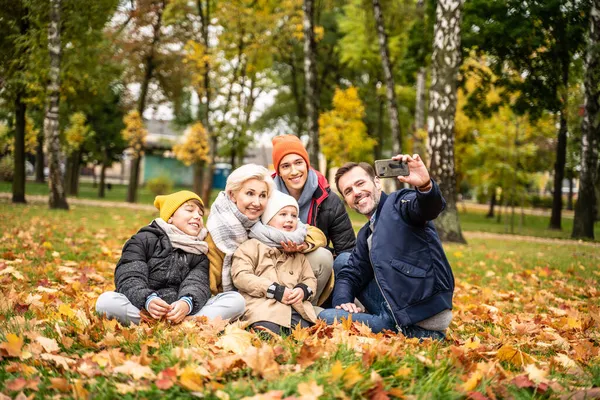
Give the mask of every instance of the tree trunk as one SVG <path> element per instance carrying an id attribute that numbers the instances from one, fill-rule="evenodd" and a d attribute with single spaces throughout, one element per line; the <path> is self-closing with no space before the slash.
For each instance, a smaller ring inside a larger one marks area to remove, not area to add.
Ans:
<path id="1" fill-rule="evenodd" d="M 314 0 L 303 0 L 303 22 L 304 44 L 304 63 L 306 103 L 307 123 L 307 129 L 309 137 L 308 152 L 311 165 L 314 169 L 319 169 L 319 152 L 320 152 L 318 119 L 319 111 L 319 95 L 317 85 L 316 54 L 316 44 L 314 38 Z"/>
<path id="2" fill-rule="evenodd" d="M 426 129 L 425 122 L 425 109 L 426 77 L 426 67 L 421 67 L 417 73 L 416 92 L 416 98 L 414 132 L 413 138 L 414 142 L 413 149 L 413 153 L 419 154 L 424 161 L 426 165 L 428 164 L 426 146 L 426 140 L 419 136 L 418 132 L 423 129 Z"/>
<path id="3" fill-rule="evenodd" d="M 490 207 L 488 212 L 486 216 L 486 218 L 493 218 L 494 216 L 495 207 L 496 203 L 496 187 L 492 187 L 491 191 L 490 202 Z"/>
<path id="4" fill-rule="evenodd" d="M 600 163 L 598 163 L 598 167 L 594 184 L 596 201 L 596 204 L 593 211 L 594 221 L 599 221 L 600 219 Z"/>
<path id="5" fill-rule="evenodd" d="M 379 0 L 372 0 L 375 22 L 378 35 L 379 47 L 386 85 L 386 92 L 392 137 L 394 138 L 394 152 L 399 155 L 402 151 L 402 134 L 399 122 L 399 114 L 395 91 L 395 87 L 391 63 L 389 55 L 388 38 L 386 33 L 380 4 Z"/>
<path id="6" fill-rule="evenodd" d="M 194 164 L 193 171 L 194 169 L 193 178 L 193 192 L 201 196 L 203 195 L 204 191 L 204 177 L 205 163 L 203 162 Z M 209 204 L 209 198 L 203 198 L 204 204 Z"/>
<path id="7" fill-rule="evenodd" d="M 381 96 L 377 96 L 378 100 L 378 108 L 377 131 L 377 142 L 374 148 L 374 152 L 375 160 L 382 159 L 384 136 L 384 126 L 383 122 L 384 116 L 384 102 Z"/>
<path id="8" fill-rule="evenodd" d="M 15 101 L 15 130 L 14 153 L 14 173 L 12 185 L 12 203 L 26 203 L 25 194 L 26 177 L 25 164 L 25 139 L 26 109 L 26 105 L 23 101 L 23 90 L 18 90 Z"/>
<path id="9" fill-rule="evenodd" d="M 78 196 L 79 177 L 80 167 L 81 153 L 78 149 L 70 155 L 67 160 L 66 178 L 65 187 L 66 185 L 68 195 L 73 196 Z"/>
<path id="10" fill-rule="evenodd" d="M 204 200 L 205 204 L 209 204 L 210 198 L 210 188 L 207 189 L 207 181 L 212 187 L 211 171 L 213 171 L 216 155 L 217 142 L 218 138 L 211 125 L 210 119 L 211 111 L 210 107 L 212 95 L 211 91 L 210 70 L 210 64 L 208 60 L 204 64 L 205 69 L 204 78 L 204 93 L 205 99 L 204 113 L 202 116 L 202 122 L 209 138 L 215 138 L 215 144 L 211 143 L 210 154 L 210 159 L 208 163 L 202 163 L 202 170 L 198 172 L 200 177 L 194 177 L 194 183 L 198 179 L 200 183 L 197 189 L 196 193 Z M 198 12 L 201 19 L 202 27 L 201 34 L 206 54 L 210 55 L 209 27 L 211 18 L 210 0 L 206 1 L 206 7 L 203 7 L 202 0 L 197 0 Z"/>
<path id="11" fill-rule="evenodd" d="M 156 65 L 156 48 L 160 40 L 163 12 L 166 6 L 166 1 L 162 1 L 157 11 L 157 18 L 153 26 L 153 39 L 147 56 L 145 61 L 144 78 L 141 85 L 139 102 L 138 103 L 138 111 L 142 120 L 146 105 L 149 85 L 153 77 L 153 73 Z M 134 157 L 134 161 L 131 166 L 130 178 L 126 202 L 135 203 L 137 198 L 137 187 L 139 180 L 139 169 L 141 156 L 136 154 Z"/>
<path id="12" fill-rule="evenodd" d="M 37 137 L 36 155 L 35 162 L 35 182 L 40 183 L 45 183 L 44 168 L 44 135 L 43 130 Z"/>
<path id="13" fill-rule="evenodd" d="M 134 155 L 131 164 L 131 171 L 129 185 L 128 184 L 127 202 L 134 203 L 137 201 L 137 190 L 139 182 L 139 173 L 141 160 L 141 156 L 137 155 Z"/>
<path id="14" fill-rule="evenodd" d="M 567 132 L 568 128 L 567 123 L 568 96 L 567 92 L 569 75 L 568 55 L 566 60 L 563 59 L 562 68 L 563 68 L 562 77 L 562 85 L 561 92 L 562 108 L 560 114 L 560 126 L 558 135 L 558 139 L 556 151 L 556 159 L 554 167 L 554 188 L 552 209 L 549 229 L 561 230 L 562 196 L 562 185 L 564 177 L 566 161 L 567 141 Z"/>
<path id="15" fill-rule="evenodd" d="M 586 70 L 584 79 L 585 93 L 585 114 L 582 123 L 581 158 L 580 181 L 578 197 L 575 209 L 575 214 L 572 234 L 572 238 L 585 238 L 594 239 L 594 223 L 595 217 L 594 212 L 597 207 L 597 202 L 595 190 L 595 180 L 600 181 L 600 170 L 598 164 L 598 147 L 600 143 L 600 10 L 600 0 L 594 0 L 591 11 L 589 40 L 585 64 Z"/>
<path id="16" fill-rule="evenodd" d="M 569 190 L 567 204 L 567 210 L 573 210 L 573 206 L 574 188 L 574 181 L 573 172 L 569 171 L 567 175 L 567 177 L 569 184 Z"/>
<path id="17" fill-rule="evenodd" d="M 461 39 L 460 32 L 461 10 L 464 0 L 438 0 L 436 12 L 436 18 L 432 58 L 432 81 L 430 89 L 429 115 L 428 119 L 429 147 L 431 163 L 430 169 L 432 177 L 437 181 L 447 202 L 446 210 L 435 221 L 441 240 L 466 243 L 461 231 L 456 204 L 457 200 L 454 152 L 454 128 L 457 99 L 457 75 L 461 60 Z"/>
<path id="18" fill-rule="evenodd" d="M 61 154 L 59 132 L 60 70 L 61 45 L 60 32 L 61 18 L 60 14 L 61 4 L 61 0 L 50 0 L 50 21 L 48 31 L 48 46 L 50 59 L 49 82 L 47 90 L 47 104 L 46 113 L 44 121 L 44 132 L 45 130 L 49 170 L 49 207 L 52 209 L 68 209 L 69 207 L 66 199 L 64 181 L 64 177 L 60 167 L 61 161 Z"/>
<path id="19" fill-rule="evenodd" d="M 101 165 L 100 179 L 98 197 L 101 198 L 105 198 L 105 189 L 106 173 L 106 169 L 107 167 L 105 162 L 103 161 Z"/>

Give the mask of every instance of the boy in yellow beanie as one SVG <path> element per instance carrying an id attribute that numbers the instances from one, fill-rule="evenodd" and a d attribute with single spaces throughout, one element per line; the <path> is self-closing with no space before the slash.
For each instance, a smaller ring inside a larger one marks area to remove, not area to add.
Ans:
<path id="1" fill-rule="evenodd" d="M 164 318 L 172 323 L 180 323 L 187 315 L 227 319 L 237 318 L 244 313 L 245 303 L 243 298 L 238 292 L 223 292 L 211 298 L 208 270 L 209 264 L 207 256 L 208 246 L 204 240 L 208 233 L 203 223 L 204 205 L 199 196 L 191 191 L 180 191 L 169 195 L 157 196 L 154 202 L 160 216 L 149 225 L 142 228 L 124 244 L 122 254 L 115 271 L 116 292 L 105 292 L 97 299 L 96 312 L 109 318 L 114 318 L 124 324 L 133 323 L 138 324 L 140 320 L 140 310 L 145 308 L 154 319 Z"/>

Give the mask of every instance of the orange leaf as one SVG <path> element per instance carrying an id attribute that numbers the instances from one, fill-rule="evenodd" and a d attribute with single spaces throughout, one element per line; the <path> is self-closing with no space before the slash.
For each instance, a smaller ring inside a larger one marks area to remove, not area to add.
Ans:
<path id="1" fill-rule="evenodd" d="M 316 400 L 323 395 L 324 391 L 322 386 L 318 385 L 314 379 L 309 382 L 303 382 L 298 385 L 298 393 L 301 395 L 300 400 Z"/>
<path id="2" fill-rule="evenodd" d="M 279 374 L 279 365 L 275 360 L 275 355 L 272 347 L 266 344 L 264 344 L 260 349 L 255 347 L 250 347 L 242 358 L 243 361 L 252 369 L 254 374 L 261 376 L 266 379 L 275 379 Z"/>
<path id="3" fill-rule="evenodd" d="M 54 353 L 60 351 L 60 349 L 56 340 L 55 339 L 47 338 L 42 336 L 38 336 L 35 340 L 40 344 L 41 344 L 44 349 L 47 353 Z"/>
<path id="4" fill-rule="evenodd" d="M 182 386 L 188 390 L 198 392 L 203 390 L 203 379 L 205 375 L 196 368 L 190 365 L 188 365 L 183 371 L 179 378 L 179 381 Z"/>
<path id="5" fill-rule="evenodd" d="M 0 349 L 5 350 L 8 356 L 13 357 L 20 357 L 22 353 L 22 348 L 24 344 L 24 339 L 12 333 L 6 334 L 6 342 L 0 343 Z"/>
<path id="6" fill-rule="evenodd" d="M 63 392 L 66 392 L 70 390 L 70 386 L 71 386 L 65 378 L 50 378 L 50 382 L 51 382 L 50 388 Z"/>
<path id="7" fill-rule="evenodd" d="M 26 387 L 28 381 L 26 379 L 22 378 L 17 378 L 6 382 L 6 388 L 10 391 L 19 391 Z"/>

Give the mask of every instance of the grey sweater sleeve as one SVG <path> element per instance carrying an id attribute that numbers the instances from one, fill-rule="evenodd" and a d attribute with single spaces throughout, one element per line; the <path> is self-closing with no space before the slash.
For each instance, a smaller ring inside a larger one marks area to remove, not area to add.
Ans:
<path id="1" fill-rule="evenodd" d="M 197 256 L 197 255 L 192 258 L 193 265 L 190 265 L 190 271 L 180 285 L 178 293 L 178 298 L 188 296 L 192 298 L 193 302 L 193 308 L 190 314 L 196 314 L 207 302 L 211 296 L 209 276 L 209 260 L 205 255 Z M 187 258 L 192 255 L 187 254 Z"/>
<path id="2" fill-rule="evenodd" d="M 134 306 L 141 310 L 144 309 L 146 299 L 153 291 L 148 284 L 149 268 L 146 261 L 147 260 L 144 235 L 137 234 L 127 241 L 123 249 L 121 258 L 118 263 L 115 272 L 115 281 L 116 291 L 125 295 Z"/>

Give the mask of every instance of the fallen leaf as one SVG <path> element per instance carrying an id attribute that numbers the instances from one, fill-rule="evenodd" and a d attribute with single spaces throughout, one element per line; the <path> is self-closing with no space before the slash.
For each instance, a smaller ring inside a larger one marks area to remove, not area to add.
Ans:
<path id="1" fill-rule="evenodd" d="M 22 353 L 22 348 L 24 344 L 24 338 L 20 337 L 13 333 L 6 334 L 6 342 L 0 343 L 0 349 L 4 349 L 9 357 L 20 357 Z"/>
<path id="2" fill-rule="evenodd" d="M 323 395 L 324 391 L 322 386 L 318 385 L 315 380 L 312 380 L 308 382 L 303 382 L 299 384 L 297 390 L 301 400 L 316 400 Z"/>
<path id="3" fill-rule="evenodd" d="M 185 388 L 191 391 L 195 392 L 199 392 L 203 390 L 203 378 L 208 375 L 204 373 L 196 367 L 189 364 L 182 372 L 179 378 L 179 383 Z"/>
<path id="4" fill-rule="evenodd" d="M 242 358 L 242 359 L 252 370 L 255 375 L 261 376 L 266 379 L 275 379 L 279 374 L 279 365 L 275 360 L 274 352 L 272 347 L 266 344 L 264 344 L 260 349 L 252 346 L 247 351 Z"/>
<path id="5" fill-rule="evenodd" d="M 40 355 L 42 359 L 47 361 L 51 361 L 57 365 L 57 366 L 61 367 L 65 370 L 69 370 L 69 366 L 74 364 L 77 362 L 76 361 L 70 358 L 62 356 L 51 354 L 45 353 Z"/>
<path id="6" fill-rule="evenodd" d="M 535 364 L 528 364 L 524 369 L 530 379 L 534 382 L 539 383 L 546 383 L 547 379 L 546 378 L 549 372 L 537 368 Z"/>
<path id="7" fill-rule="evenodd" d="M 483 373 L 479 370 L 474 371 L 468 379 L 468 380 L 464 382 L 461 386 L 463 391 L 467 392 L 471 392 L 472 391 L 476 388 L 483 377 Z"/>
<path id="8" fill-rule="evenodd" d="M 63 392 L 68 392 L 71 388 L 71 386 L 67 380 L 68 379 L 62 378 L 49 378 L 51 385 L 50 383 L 50 388 Z"/>
<path id="9" fill-rule="evenodd" d="M 142 365 L 138 363 L 131 360 L 127 360 L 124 364 L 113 369 L 113 373 L 119 373 L 133 377 L 133 379 L 138 380 L 144 378 L 150 379 L 154 379 L 156 376 L 150 367 Z"/>
<path id="10" fill-rule="evenodd" d="M 262 394 L 258 394 L 250 397 L 245 397 L 240 400 L 281 400 L 283 396 L 284 392 L 285 391 L 279 390 L 274 390 Z"/>
<path id="11" fill-rule="evenodd" d="M 236 354 L 242 355 L 246 352 L 248 348 L 252 346 L 252 341 L 253 335 L 249 332 L 240 328 L 235 325 L 230 325 L 225 328 L 225 332 L 219 339 L 215 344 L 223 349 L 223 350 L 232 352 Z"/>
<path id="12" fill-rule="evenodd" d="M 519 367 L 522 367 L 529 364 L 533 364 L 535 361 L 532 357 L 518 349 L 509 344 L 505 344 L 498 350 L 497 355 L 498 360 L 510 362 L 512 364 Z"/>
<path id="13" fill-rule="evenodd" d="M 23 389 L 27 384 L 27 380 L 23 378 L 16 378 L 5 383 L 5 387 L 10 391 L 19 391 Z"/>
<path id="14" fill-rule="evenodd" d="M 51 338 L 47 338 L 42 336 L 38 336 L 35 340 L 40 344 L 41 344 L 44 349 L 47 353 L 54 353 L 60 351 L 60 349 L 56 340 Z"/>

